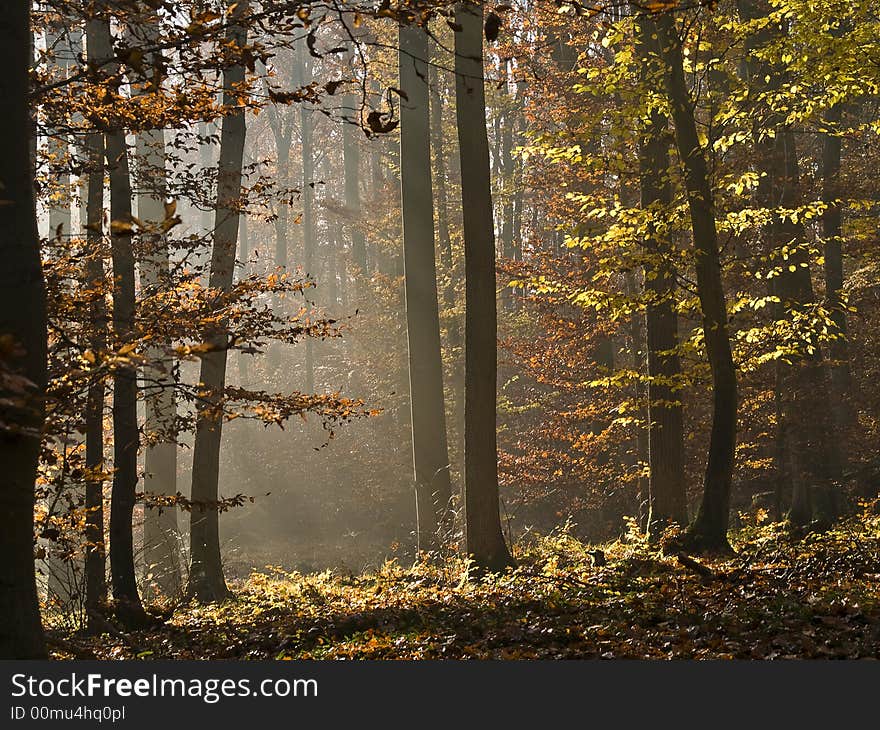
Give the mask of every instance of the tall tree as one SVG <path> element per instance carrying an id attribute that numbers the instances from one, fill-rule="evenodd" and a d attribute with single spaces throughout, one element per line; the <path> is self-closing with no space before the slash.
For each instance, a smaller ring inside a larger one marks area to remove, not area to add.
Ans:
<path id="1" fill-rule="evenodd" d="M 104 521 L 104 480 L 102 476 L 104 469 L 104 414 L 105 384 L 100 378 L 89 384 L 85 417 L 86 437 L 86 466 L 89 475 L 85 487 L 85 501 L 86 515 L 85 536 L 87 544 L 85 558 L 85 605 L 87 613 L 87 627 L 90 632 L 98 632 L 103 627 L 97 616 L 107 599 Z M 105 275 L 103 258 L 104 254 L 103 208 L 104 190 L 104 137 L 99 131 L 91 131 L 86 136 L 85 143 L 88 159 L 88 177 L 86 214 L 87 246 L 86 277 L 93 292 L 89 308 L 89 316 L 92 333 L 90 347 L 94 352 L 101 352 L 106 346 L 107 313 L 104 298 Z M 93 60 L 90 49 L 89 61 Z"/>
<path id="2" fill-rule="evenodd" d="M 436 271 L 431 170 L 428 74 L 428 35 L 422 27 L 414 24 L 401 24 L 399 28 L 399 63 L 400 85 L 406 96 L 401 105 L 401 185 L 404 249 L 404 276 L 407 325 L 414 477 L 416 489 L 419 550 L 431 550 L 438 546 L 451 496 L 450 475 L 446 428 Z"/>
<path id="3" fill-rule="evenodd" d="M 790 481 L 792 498 L 789 520 L 796 525 L 804 525 L 816 519 L 829 523 L 836 517 L 837 501 L 835 482 L 840 476 L 839 446 L 834 421 L 834 405 L 820 348 L 809 333 L 798 334 L 797 342 L 784 343 L 786 358 L 776 363 L 776 392 L 782 453 L 777 459 L 781 472 L 778 478 Z M 758 190 L 759 204 L 775 213 L 764 229 L 770 249 L 769 254 L 779 273 L 771 279 L 771 292 L 779 301 L 774 307 L 777 319 L 796 321 L 809 314 L 815 303 L 805 231 L 802 223 L 784 212 L 797 208 L 803 201 L 795 131 L 771 100 L 766 110 L 759 106 L 753 116 L 764 121 L 756 130 L 756 152 L 761 176 Z M 784 37 L 784 21 L 770 18 L 770 6 L 757 0 L 739 0 L 739 12 L 746 22 L 762 21 L 761 27 L 746 40 L 747 58 L 745 65 L 751 90 L 760 105 L 763 97 L 771 97 L 784 89 L 787 73 L 781 65 L 770 60 L 756 61 L 767 45 Z M 835 226 L 833 206 L 824 220 L 825 227 Z"/>
<path id="4" fill-rule="evenodd" d="M 648 376 L 648 422 L 649 502 L 648 531 L 654 531 L 673 521 L 685 527 L 688 518 L 684 466 L 684 447 L 682 406 L 675 384 L 681 373 L 678 351 L 678 319 L 675 307 L 676 273 L 668 229 L 662 219 L 672 201 L 669 164 L 668 118 L 656 109 L 650 109 L 644 122 L 639 143 L 641 206 L 649 214 L 648 233 L 644 243 L 651 256 L 645 266 L 646 332 Z M 653 47 L 650 24 L 643 16 L 637 19 L 637 40 L 642 68 L 642 80 L 646 87 L 663 74 Z"/>
<path id="5" fill-rule="evenodd" d="M 50 201 L 49 216 L 49 236 L 71 236 L 71 205 L 69 159 L 68 137 L 62 129 L 49 130 L 48 153 L 53 165 L 54 190 Z M 47 28 L 46 39 L 47 50 L 54 56 L 53 65 L 63 80 L 68 76 L 71 64 L 75 59 L 69 34 L 73 30 L 66 27 L 68 19 L 59 14 L 50 20 Z"/>
<path id="6" fill-rule="evenodd" d="M 836 483 L 841 471 L 838 444 L 826 368 L 820 348 L 810 333 L 799 336 L 787 363 L 782 366 L 780 382 L 784 421 L 788 434 L 788 448 L 791 461 L 792 501 L 788 516 L 792 525 L 803 526 L 815 520 L 827 526 L 838 517 L 839 505 Z M 784 313 L 794 319 L 813 308 L 815 298 L 809 266 L 809 257 L 804 245 L 805 232 L 801 224 L 779 214 L 772 227 L 774 249 L 780 270 L 776 287 Z M 782 208 L 793 209 L 801 203 L 799 166 L 794 132 L 790 128 L 782 127 L 776 130 L 772 169 L 767 172 L 773 183 L 773 195 Z"/>
<path id="7" fill-rule="evenodd" d="M 4 375 L 0 380 L 0 459 L 4 469 L 0 485 L 0 512 L 3 522 L 0 539 L 0 659 L 38 659 L 46 656 L 38 605 L 34 566 L 33 537 L 34 493 L 41 432 L 44 416 L 44 399 L 47 375 L 47 342 L 46 299 L 35 210 L 31 148 L 33 134 L 28 102 L 31 49 L 30 0 L 13 0 L 5 4 L 0 25 L 0 111 L 0 255 L 4 264 L 0 270 L 0 365 Z"/>
<path id="8" fill-rule="evenodd" d="M 737 428 L 737 383 L 728 330 L 727 313 L 715 216 L 714 197 L 705 153 L 698 134 L 693 103 L 684 73 L 682 46 L 674 16 L 669 12 L 660 12 L 647 18 L 650 35 L 656 36 L 664 66 L 665 85 L 675 129 L 676 144 L 683 168 L 692 227 L 698 294 L 701 306 L 705 344 L 712 375 L 713 415 L 703 493 L 697 516 L 688 530 L 694 548 L 710 550 L 729 550 L 727 534 Z"/>
<path id="9" fill-rule="evenodd" d="M 343 98 L 343 107 L 352 117 L 343 124 L 344 203 L 349 220 L 349 224 L 352 258 L 359 271 L 359 278 L 366 275 L 367 269 L 365 236 L 361 226 L 361 205 L 360 182 L 361 151 L 359 142 L 360 122 L 359 99 L 353 94 L 346 94 Z"/>
<path id="10" fill-rule="evenodd" d="M 191 563 L 188 593 L 203 602 L 220 601 L 229 595 L 222 567 L 219 537 L 218 495 L 220 451 L 223 419 L 221 403 L 226 382 L 227 340 L 224 322 L 220 322 L 216 331 L 207 335 L 207 343 L 212 348 L 201 357 L 200 381 L 204 396 L 198 409 L 193 461 L 191 499 L 194 505 L 191 517 L 190 541 Z M 245 79 L 245 66 L 239 63 L 228 66 L 223 73 L 223 104 L 226 110 L 221 126 L 220 154 L 209 287 L 222 293 L 230 290 L 233 283 L 239 222 L 244 148 L 246 130 L 245 109 L 239 98 Z M 229 2 L 230 23 L 226 37 L 226 44 L 232 54 L 237 53 L 247 45 L 247 27 L 245 21 L 249 1 Z"/>
<path id="11" fill-rule="evenodd" d="M 136 370 L 133 364 L 122 361 L 116 365 L 114 372 L 112 418 L 113 422 L 114 464 L 109 530 L 111 578 L 116 615 L 126 625 L 140 625 L 149 621 L 140 601 L 135 574 L 132 520 L 138 479 L 138 454 L 140 439 L 137 417 L 137 389 Z M 110 179 L 111 254 L 113 273 L 112 329 L 115 348 L 131 344 L 134 334 L 135 297 L 135 260 L 132 245 L 132 193 L 128 154 L 124 130 L 112 128 L 105 131 L 105 156 Z M 109 3 L 101 3 L 104 14 L 87 21 L 87 42 L 93 53 L 97 64 L 105 70 L 107 82 L 118 86 L 122 84 L 121 69 L 115 58 L 110 25 Z"/>
<path id="12" fill-rule="evenodd" d="M 856 417 L 853 404 L 854 388 L 849 352 L 847 310 L 843 294 L 844 278 L 840 174 L 841 170 L 842 137 L 839 129 L 842 115 L 839 103 L 828 109 L 825 115 L 825 123 L 828 128 L 823 137 L 822 172 L 822 198 L 829 206 L 823 216 L 825 298 L 835 330 L 829 349 L 831 385 L 833 389 L 833 402 L 838 425 L 844 427 L 852 425 Z"/>
<path id="13" fill-rule="evenodd" d="M 303 209 L 303 263 L 306 274 L 314 275 L 314 258 L 316 246 L 314 158 L 313 141 L 313 123 L 311 110 L 301 103 L 300 110 L 301 155 L 302 181 L 301 190 Z M 296 48 L 296 83 L 304 87 L 310 80 L 311 70 L 304 43 L 299 43 Z M 314 349 L 313 338 L 307 338 L 305 345 L 305 376 L 304 391 L 310 393 L 315 390 L 314 361 Z"/>
<path id="14" fill-rule="evenodd" d="M 455 21 L 459 28 L 455 34 L 456 108 L 462 184 L 462 199 L 466 286 L 465 295 L 465 507 L 467 551 L 479 568 L 500 571 L 513 562 L 501 531 L 498 482 L 496 418 L 497 368 L 497 313 L 495 267 L 495 248 L 486 116 L 482 43 L 483 33 L 483 12 L 481 3 L 459 2 L 455 8 Z"/>
<path id="15" fill-rule="evenodd" d="M 170 260 L 166 223 L 172 222 L 175 205 L 166 206 L 167 185 L 165 135 L 163 129 L 149 129 L 138 133 L 136 143 L 137 161 L 137 195 L 138 217 L 148 228 L 141 236 L 140 284 L 142 297 L 156 296 L 169 286 Z M 175 427 L 177 414 L 173 370 L 175 361 L 169 354 L 171 342 L 157 341 L 146 350 L 147 364 L 143 370 L 145 411 L 144 490 L 148 495 L 173 496 L 177 491 L 177 449 Z M 149 585 L 155 585 L 165 596 L 173 596 L 180 590 L 179 539 L 176 509 L 147 509 L 144 515 L 143 536 L 145 572 Z M 156 47 L 161 39 L 158 15 L 147 8 L 130 25 L 133 47 Z M 160 92 L 159 84 L 132 83 L 132 93 L 138 95 Z M 154 52 L 146 59 L 150 67 L 162 68 L 161 52 Z"/>
<path id="16" fill-rule="evenodd" d="M 430 119 L 431 142 L 436 170 L 431 187 L 436 187 L 437 197 L 435 208 L 440 259 L 448 277 L 443 288 L 443 306 L 448 310 L 455 308 L 455 291 L 453 271 L 452 237 L 450 231 L 447 174 L 447 161 L 445 156 L 444 123 L 443 115 L 445 87 L 449 85 L 447 80 L 448 74 L 442 72 L 438 43 L 432 42 L 429 46 L 429 80 L 431 121 Z M 454 349 L 461 346 L 461 334 L 458 319 L 451 315 L 448 324 L 449 346 Z"/>

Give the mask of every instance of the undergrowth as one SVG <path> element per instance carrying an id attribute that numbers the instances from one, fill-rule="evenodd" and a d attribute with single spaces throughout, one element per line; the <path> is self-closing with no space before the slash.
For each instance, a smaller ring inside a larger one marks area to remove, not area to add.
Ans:
<path id="1" fill-rule="evenodd" d="M 391 559 L 373 572 L 357 575 L 328 571 L 303 575 L 272 565 L 233 585 L 237 597 L 221 604 L 181 606 L 162 627 L 150 631 L 94 637 L 51 632 L 56 657 L 219 659 L 658 658 L 859 658 L 880 656 L 880 519 L 864 514 L 827 532 L 794 539 L 781 524 L 748 526 L 730 535 L 737 554 L 732 558 L 695 560 L 647 542 L 634 527 L 623 539 L 600 545 L 588 545 L 573 537 L 567 525 L 545 536 L 531 535 L 516 547 L 517 568 L 500 575 L 471 578 L 466 561 L 456 558 L 404 566 Z"/>

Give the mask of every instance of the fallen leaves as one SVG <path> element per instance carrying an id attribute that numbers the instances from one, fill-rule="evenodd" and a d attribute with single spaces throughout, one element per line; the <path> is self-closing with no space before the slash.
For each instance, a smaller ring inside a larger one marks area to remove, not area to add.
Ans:
<path id="1" fill-rule="evenodd" d="M 139 633 L 135 639 L 145 658 L 270 659 L 405 659 L 692 658 L 703 659 L 876 658 L 880 653 L 880 605 L 876 569 L 880 556 L 880 519 L 851 520 L 833 532 L 794 540 L 778 524 L 752 528 L 736 536 L 737 556 L 696 563 L 711 574 L 711 580 L 680 554 L 667 555 L 639 540 L 623 540 L 601 546 L 606 565 L 593 564 L 593 548 L 560 531 L 518 549 L 519 568 L 500 575 L 468 580 L 463 561 L 402 567 L 392 560 L 371 574 L 349 575 L 332 572 L 305 575 L 272 566 L 235 583 L 237 598 L 222 604 L 182 607 L 162 629 Z M 135 656 L 107 634 L 91 640 L 90 650 L 102 658 Z"/>

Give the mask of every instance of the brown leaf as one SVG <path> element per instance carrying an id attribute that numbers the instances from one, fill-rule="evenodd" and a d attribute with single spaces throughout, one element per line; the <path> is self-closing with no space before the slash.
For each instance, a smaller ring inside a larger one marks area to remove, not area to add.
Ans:
<path id="1" fill-rule="evenodd" d="M 398 126 L 399 121 L 390 118 L 385 114 L 377 110 L 372 110 L 367 116 L 367 125 L 372 132 L 378 134 L 391 132 Z"/>

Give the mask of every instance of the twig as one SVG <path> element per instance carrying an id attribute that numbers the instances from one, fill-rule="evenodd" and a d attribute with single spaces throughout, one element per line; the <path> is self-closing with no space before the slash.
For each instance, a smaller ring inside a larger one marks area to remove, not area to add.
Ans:
<path id="1" fill-rule="evenodd" d="M 679 552 L 676 557 L 679 563 L 683 566 L 702 576 L 714 579 L 719 577 L 716 573 L 706 566 L 682 552 Z"/>

